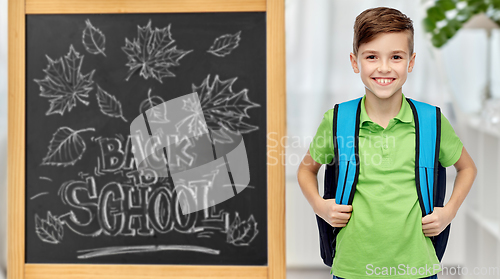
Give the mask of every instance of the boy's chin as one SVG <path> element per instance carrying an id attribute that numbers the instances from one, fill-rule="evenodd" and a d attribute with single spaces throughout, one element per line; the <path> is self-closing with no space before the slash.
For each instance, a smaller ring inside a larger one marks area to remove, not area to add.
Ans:
<path id="1" fill-rule="evenodd" d="M 397 96 L 399 96 L 403 93 L 399 91 L 395 92 L 379 92 L 375 91 L 375 92 L 369 89 L 367 89 L 366 92 L 367 95 L 371 95 L 376 98 L 382 100 L 388 100 Z"/>

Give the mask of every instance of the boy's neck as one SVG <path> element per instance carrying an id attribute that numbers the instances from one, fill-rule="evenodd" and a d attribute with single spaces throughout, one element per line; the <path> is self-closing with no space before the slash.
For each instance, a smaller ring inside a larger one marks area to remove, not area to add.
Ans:
<path id="1" fill-rule="evenodd" d="M 402 102 L 402 92 L 396 93 L 388 99 L 381 99 L 377 97 L 371 92 L 367 92 L 365 100 L 365 109 L 370 119 L 381 126 L 385 129 L 388 125 L 390 120 L 397 116 L 401 108 Z"/>

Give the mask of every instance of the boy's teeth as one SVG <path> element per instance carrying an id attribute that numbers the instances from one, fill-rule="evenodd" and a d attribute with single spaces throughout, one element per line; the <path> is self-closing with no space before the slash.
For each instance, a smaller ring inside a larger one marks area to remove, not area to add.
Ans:
<path id="1" fill-rule="evenodd" d="M 377 82 L 382 83 L 388 83 L 392 81 L 392 79 L 376 79 Z"/>

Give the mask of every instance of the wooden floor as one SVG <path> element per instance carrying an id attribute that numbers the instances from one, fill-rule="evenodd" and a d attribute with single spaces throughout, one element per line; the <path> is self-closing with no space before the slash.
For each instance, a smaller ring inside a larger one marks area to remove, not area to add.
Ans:
<path id="1" fill-rule="evenodd" d="M 313 268 L 287 268 L 287 279 L 330 279 L 333 277 L 330 274 L 329 268 L 325 266 L 325 268 Z M 438 274 L 438 279 L 458 279 L 461 277 L 457 275 L 453 276 L 449 275 L 447 276 Z"/>

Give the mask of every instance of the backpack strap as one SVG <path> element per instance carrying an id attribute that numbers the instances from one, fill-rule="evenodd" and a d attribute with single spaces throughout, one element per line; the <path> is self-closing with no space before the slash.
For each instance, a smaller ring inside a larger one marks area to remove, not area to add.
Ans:
<path id="1" fill-rule="evenodd" d="M 423 216 L 432 213 L 434 206 L 434 202 L 438 188 L 439 153 L 440 147 L 441 121 L 441 115 L 440 108 L 424 103 L 406 98 L 413 112 L 415 125 L 416 141 L 415 170 L 415 177 L 420 205 Z"/>
<path id="2" fill-rule="evenodd" d="M 361 107 L 361 98 L 342 103 L 335 106 L 333 123 L 333 133 L 334 137 L 333 141 L 335 154 L 334 158 L 338 171 L 336 174 L 335 180 L 337 183 L 335 199 L 337 204 L 351 205 L 355 191 L 359 173 L 359 127 Z"/>

